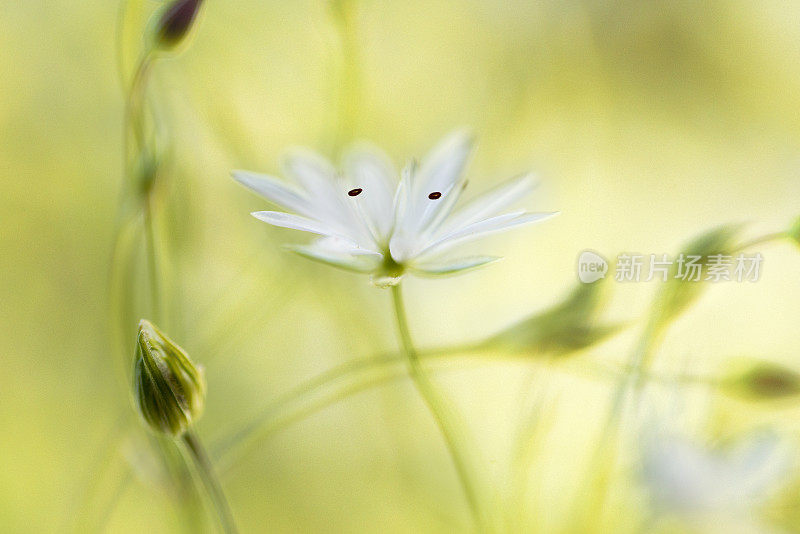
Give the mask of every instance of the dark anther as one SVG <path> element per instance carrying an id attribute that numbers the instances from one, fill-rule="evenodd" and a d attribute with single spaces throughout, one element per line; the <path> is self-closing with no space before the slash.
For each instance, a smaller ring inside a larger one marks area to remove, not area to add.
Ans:
<path id="1" fill-rule="evenodd" d="M 433 192 L 428 195 L 428 197 L 429 199 L 434 200 L 441 198 L 442 194 L 441 192 Z"/>
<path id="2" fill-rule="evenodd" d="M 363 190 L 362 188 L 357 188 L 350 190 L 348 193 L 349 196 L 354 197 L 360 194 Z"/>

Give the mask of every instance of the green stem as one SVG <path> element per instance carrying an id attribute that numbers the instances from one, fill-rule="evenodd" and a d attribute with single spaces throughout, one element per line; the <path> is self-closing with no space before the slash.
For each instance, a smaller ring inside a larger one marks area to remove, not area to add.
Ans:
<path id="1" fill-rule="evenodd" d="M 383 370 L 388 367 L 405 361 L 405 356 L 396 354 L 383 354 L 345 362 L 303 382 L 277 398 L 263 408 L 238 430 L 212 448 L 217 459 L 226 456 L 235 448 L 240 448 L 245 443 L 252 440 L 257 433 L 269 434 L 263 430 L 266 424 L 275 419 L 279 419 L 281 414 L 294 404 L 301 402 L 345 378 Z M 480 344 L 465 344 L 417 353 L 421 356 L 442 357 L 469 352 L 480 348 Z M 334 402 L 338 396 L 332 400 L 319 406 L 320 410 Z M 393 374 L 383 378 L 387 381 Z"/>
<path id="2" fill-rule="evenodd" d="M 621 375 L 617 383 L 598 444 L 594 450 L 589 464 L 590 468 L 583 485 L 587 493 L 594 496 L 584 505 L 576 503 L 576 508 L 572 514 L 573 528 L 589 532 L 602 530 L 603 511 L 609 494 L 608 490 L 617 458 L 613 447 L 617 442 L 623 413 L 628 405 L 628 394 L 632 391 L 638 391 L 643 377 L 648 371 L 652 351 L 655 345 L 655 327 L 651 318 L 631 355 L 628 367 L 629 372 Z M 593 530 L 589 530 L 588 525 L 592 525 Z"/>
<path id="3" fill-rule="evenodd" d="M 355 393 L 396 379 L 400 376 L 407 377 L 407 373 L 386 372 L 390 366 L 406 362 L 405 354 L 382 354 L 343 363 L 309 379 L 268 403 L 236 431 L 226 433 L 226 437 L 219 438 L 212 448 L 214 458 L 226 465 L 231 463 L 230 457 L 240 455 L 256 442 L 256 437 L 267 438 L 274 432 L 323 409 Z M 622 372 L 628 372 L 628 368 L 618 369 L 591 362 L 584 362 L 572 369 L 563 363 L 551 369 L 575 375 L 587 375 L 593 378 L 617 378 Z M 416 352 L 420 358 L 435 359 L 488 350 L 492 347 L 479 342 L 425 350 Z M 345 380 L 355 381 L 355 385 L 343 386 L 332 393 L 323 394 L 326 390 Z M 384 373 L 375 378 L 367 380 L 369 376 L 376 372 Z M 670 377 L 653 377 L 668 381 Z"/>
<path id="4" fill-rule="evenodd" d="M 227 534 L 234 534 L 238 532 L 228 503 L 208 456 L 199 439 L 191 429 L 183 435 L 182 439 L 195 464 L 197 470 L 217 513 L 218 518 L 223 531 Z"/>
<path id="5" fill-rule="evenodd" d="M 143 214 L 145 229 L 145 238 L 147 249 L 148 267 L 149 271 L 151 295 L 151 303 L 154 315 L 153 319 L 156 323 L 164 319 L 160 287 L 158 259 L 156 249 L 157 238 L 153 219 L 152 206 L 152 195 L 149 193 L 145 200 L 143 210 Z"/>
<path id="6" fill-rule="evenodd" d="M 472 479 L 468 465 L 466 448 L 457 425 L 444 400 L 438 393 L 422 367 L 410 334 L 401 288 L 399 284 L 392 287 L 392 295 L 399 334 L 407 359 L 409 374 L 416 388 L 428 407 L 440 430 L 461 483 L 471 511 L 477 526 L 482 530 L 483 522 L 476 486 Z"/>
<path id="7" fill-rule="evenodd" d="M 776 232 L 772 233 L 769 233 L 753 239 L 740 245 L 735 249 L 731 252 L 740 252 L 757 245 L 763 244 L 787 238 L 789 236 L 788 232 Z"/>
<path id="8" fill-rule="evenodd" d="M 355 0 L 335 0 L 331 5 L 335 24 L 340 41 L 341 51 L 341 70 L 338 89 L 339 95 L 337 130 L 334 149 L 338 152 L 346 142 L 352 139 L 356 129 L 358 109 L 360 101 L 361 85 L 360 74 L 354 5 Z"/>
<path id="9" fill-rule="evenodd" d="M 391 365 L 405 361 L 405 357 L 388 354 L 357 360 L 339 365 L 309 380 L 270 403 L 255 416 L 241 429 L 220 440 L 213 448 L 219 471 L 224 474 L 245 451 L 256 442 L 258 435 L 263 439 L 334 404 L 361 392 L 408 377 L 407 373 L 389 372 L 367 380 L 356 381 L 312 400 L 306 400 L 322 390 L 351 375 L 384 370 Z M 668 383 L 687 385 L 712 386 L 716 384 L 713 378 L 689 375 L 666 376 L 648 375 L 648 379 Z M 590 362 L 584 362 L 577 367 L 578 375 L 586 375 L 593 378 L 617 377 L 630 371 L 630 367 L 612 368 L 596 364 L 593 373 L 585 373 Z M 488 348 L 482 343 L 417 352 L 420 357 L 443 357 Z M 551 368 L 557 371 L 573 372 L 563 365 Z M 290 411 L 291 405 L 301 403 L 295 410 Z"/>

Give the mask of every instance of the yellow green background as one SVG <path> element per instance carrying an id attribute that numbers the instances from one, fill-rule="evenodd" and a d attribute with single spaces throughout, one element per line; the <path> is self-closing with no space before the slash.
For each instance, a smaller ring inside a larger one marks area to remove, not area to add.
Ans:
<path id="1" fill-rule="evenodd" d="M 342 30 L 328 1 L 207 1 L 186 45 L 155 65 L 150 90 L 169 149 L 157 193 L 168 311 L 160 325 L 206 368 L 209 398 L 197 432 L 211 445 L 290 387 L 341 362 L 397 349 L 388 292 L 373 288 L 363 276 L 336 271 L 292 255 L 279 245 L 307 237 L 261 224 L 248 214 L 268 206 L 229 178 L 233 167 L 279 174 L 279 158 L 290 146 L 307 146 L 333 158 L 341 141 L 363 137 L 386 149 L 398 165 L 423 153 L 455 127 L 470 126 L 479 139 L 468 173 L 473 194 L 521 171 L 534 170 L 541 181 L 529 208 L 562 213 L 553 220 L 490 240 L 476 249 L 506 256 L 503 262 L 458 278 L 405 281 L 412 333 L 423 348 L 479 340 L 562 298 L 576 285 L 575 263 L 581 250 L 594 249 L 612 260 L 621 252 L 672 254 L 689 238 L 721 223 L 744 222 L 747 237 L 786 229 L 800 211 L 800 6 L 791 2 L 406 1 L 349 0 L 350 25 Z M 5 2 L 0 7 L 0 530 L 7 532 L 67 532 L 103 515 L 106 532 L 180 532 L 168 492 L 149 476 L 146 434 L 133 413 L 127 379 L 136 324 L 123 340 L 116 339 L 109 274 L 123 180 L 123 96 L 117 54 L 119 4 L 95 1 Z M 243 532 L 444 532 L 468 529 L 469 516 L 440 436 L 410 383 L 401 380 L 354 395 L 252 445 L 221 479 Z M 467 355 L 437 363 L 435 379 L 463 416 L 484 458 L 483 480 L 499 524 L 509 531 L 558 531 L 576 501 L 589 498 L 581 485 L 615 382 L 584 374 L 597 362 L 624 362 L 658 284 L 612 284 L 605 319 L 630 323 L 624 333 L 571 358 L 568 369 L 537 366 L 537 356 Z M 789 242 L 763 245 L 764 269 L 757 284 L 718 283 L 671 328 L 657 354 L 659 371 L 714 374 L 734 357 L 763 358 L 800 370 L 800 253 Z M 800 412 L 792 405 L 735 405 L 707 396 L 687 404 L 685 417 L 701 429 L 746 429 L 769 424 L 792 439 L 800 428 Z M 551 422 L 521 507 L 507 499 L 516 472 L 511 451 L 529 402 L 539 396 Z M 619 472 L 608 526 L 625 533 L 646 502 L 635 478 Z M 129 288 L 146 303 L 147 281 L 140 267 Z M 352 39 L 352 64 L 342 63 L 341 31 Z M 163 4 L 141 1 L 142 18 Z"/>

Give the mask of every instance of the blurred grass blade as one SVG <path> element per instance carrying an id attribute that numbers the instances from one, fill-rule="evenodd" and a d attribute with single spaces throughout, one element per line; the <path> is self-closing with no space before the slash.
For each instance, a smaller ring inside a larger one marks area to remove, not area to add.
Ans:
<path id="1" fill-rule="evenodd" d="M 788 233 L 788 237 L 794 242 L 794 244 L 800 247 L 800 215 L 794 221 Z"/>
<path id="2" fill-rule="evenodd" d="M 685 311 L 701 294 L 708 285 L 701 280 L 686 280 L 680 277 L 679 271 L 680 265 L 676 261 L 670 271 L 669 280 L 662 286 L 653 303 L 650 327 L 653 334 L 660 331 L 669 323 Z M 741 225 L 725 225 L 706 232 L 689 242 L 682 248 L 681 253 L 685 258 L 698 257 L 697 263 L 705 267 L 709 262 L 709 257 L 716 255 L 731 255 L 735 249 L 735 240 L 741 229 Z"/>
<path id="3" fill-rule="evenodd" d="M 604 278 L 592 284 L 580 284 L 561 302 L 542 312 L 534 314 L 493 336 L 484 343 L 485 348 L 494 348 L 508 351 L 564 356 L 589 347 L 618 332 L 623 328 L 624 324 L 597 324 L 596 317 L 602 309 L 607 285 Z"/>

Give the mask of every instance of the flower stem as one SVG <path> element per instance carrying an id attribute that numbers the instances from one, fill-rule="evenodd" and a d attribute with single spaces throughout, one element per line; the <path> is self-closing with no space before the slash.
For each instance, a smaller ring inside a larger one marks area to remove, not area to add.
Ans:
<path id="1" fill-rule="evenodd" d="M 182 439 L 196 466 L 199 475 L 215 508 L 223 532 L 227 534 L 234 534 L 238 532 L 228 503 L 208 456 L 199 439 L 193 431 L 189 430 L 183 435 Z"/>
<path id="2" fill-rule="evenodd" d="M 144 203 L 143 213 L 145 229 L 145 238 L 147 246 L 147 255 L 150 281 L 151 295 L 151 304 L 153 308 L 154 318 L 155 322 L 164 320 L 160 286 L 158 261 L 156 249 L 157 237 L 154 225 L 152 209 L 152 195 L 148 195 Z"/>
<path id="3" fill-rule="evenodd" d="M 753 239 L 738 246 L 733 252 L 739 252 L 755 246 L 768 243 L 782 239 L 788 238 L 789 236 L 788 232 L 783 231 L 781 232 L 776 232 L 763 235 Z"/>
<path id="4" fill-rule="evenodd" d="M 467 457 L 467 449 L 453 415 L 449 411 L 444 399 L 440 396 L 422 367 L 410 334 L 400 284 L 392 286 L 392 295 L 399 334 L 407 359 L 409 374 L 416 388 L 428 407 L 443 437 L 460 481 L 474 519 L 480 530 L 484 530 L 483 523 L 476 486 L 469 471 Z"/>
<path id="5" fill-rule="evenodd" d="M 337 112 L 337 129 L 334 141 L 334 147 L 336 151 L 341 150 L 342 146 L 351 140 L 356 130 L 361 89 L 361 81 L 359 64 L 356 19 L 354 0 L 335 0 L 331 5 L 335 27 L 340 41 L 341 53 L 341 63 L 339 80 L 338 95 L 339 100 Z"/>

